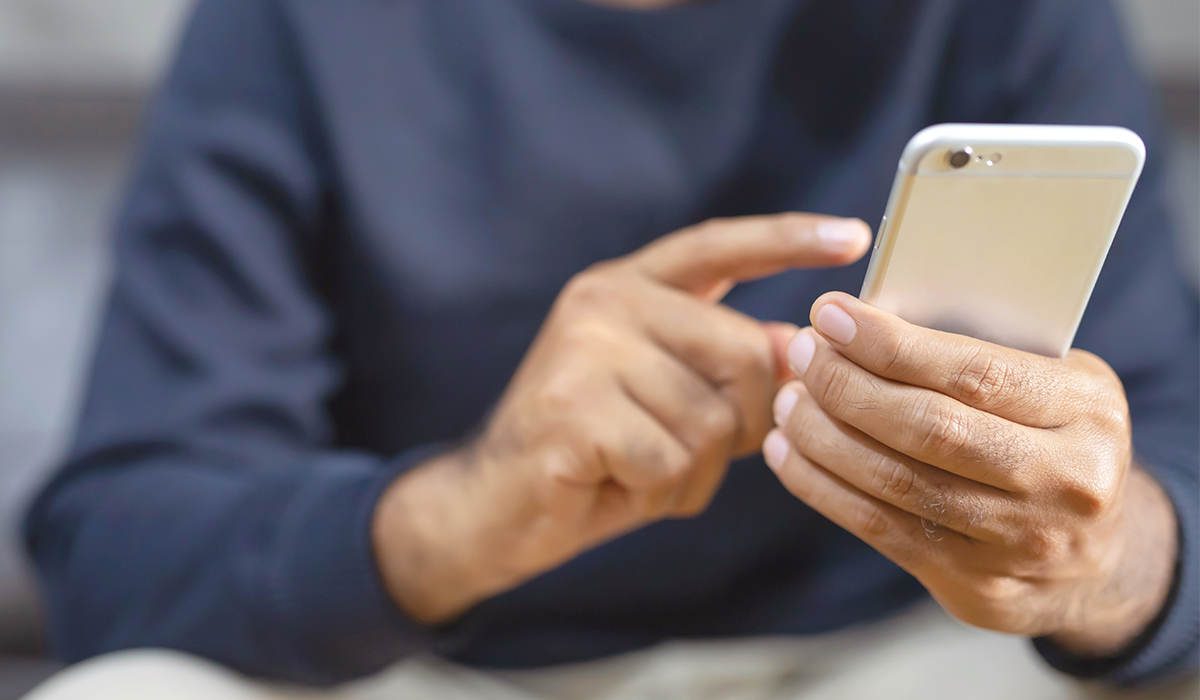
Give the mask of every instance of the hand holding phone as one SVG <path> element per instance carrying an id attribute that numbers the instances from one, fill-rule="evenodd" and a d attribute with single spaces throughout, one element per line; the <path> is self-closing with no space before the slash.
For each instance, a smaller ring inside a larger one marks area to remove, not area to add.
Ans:
<path id="1" fill-rule="evenodd" d="M 867 280 L 862 301 L 838 292 L 824 295 L 812 306 L 812 328 L 802 330 L 788 347 L 789 361 L 799 380 L 784 387 L 775 398 L 776 429 L 764 440 L 764 458 L 791 493 L 913 574 L 948 612 L 973 625 L 1028 637 L 1046 636 L 1077 655 L 1102 656 L 1120 653 L 1153 621 L 1168 599 L 1178 548 L 1174 510 L 1158 483 L 1132 459 L 1130 411 L 1118 376 L 1102 359 L 1081 350 L 1067 350 L 1140 168 L 1144 152 L 1137 137 L 1123 130 L 1068 127 L 936 127 L 917 136 L 905 154 Z"/>

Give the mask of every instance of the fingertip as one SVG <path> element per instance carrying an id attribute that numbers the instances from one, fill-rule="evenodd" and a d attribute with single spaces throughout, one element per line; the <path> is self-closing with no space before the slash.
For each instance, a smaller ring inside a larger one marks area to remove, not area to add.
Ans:
<path id="1" fill-rule="evenodd" d="M 819 296 L 810 309 L 810 323 L 822 336 L 836 343 L 846 345 L 853 340 L 858 325 L 869 319 L 872 307 L 854 296 L 843 292 L 829 292 Z"/>
<path id="2" fill-rule="evenodd" d="M 799 332 L 788 346 L 787 355 L 789 366 L 797 377 L 802 377 L 808 369 L 816 350 L 816 341 L 812 329 L 804 329 Z"/>
<path id="3" fill-rule="evenodd" d="M 862 220 L 854 218 L 827 218 L 818 222 L 815 228 L 815 233 L 818 240 L 830 247 L 842 249 L 856 249 L 860 247 L 865 239 L 870 238 L 870 229 Z"/>
<path id="4" fill-rule="evenodd" d="M 776 425 L 782 427 L 787 423 L 805 387 L 803 383 L 798 381 L 791 381 L 784 385 L 777 393 L 773 406 L 773 414 Z"/>
<path id="5" fill-rule="evenodd" d="M 828 218 L 819 222 L 814 230 L 817 240 L 832 254 L 849 263 L 862 257 L 870 247 L 872 232 L 869 226 L 861 219 L 853 218 Z"/>
<path id="6" fill-rule="evenodd" d="M 772 470 L 777 471 L 781 468 L 785 461 L 790 450 L 790 446 L 785 436 L 777 428 L 769 432 L 763 443 L 763 453 L 764 459 L 767 464 Z"/>
<path id="7" fill-rule="evenodd" d="M 824 338 L 845 347 L 853 342 L 858 330 L 856 321 L 846 310 L 843 306 L 837 303 L 828 303 L 817 309 L 813 315 L 813 326 Z"/>

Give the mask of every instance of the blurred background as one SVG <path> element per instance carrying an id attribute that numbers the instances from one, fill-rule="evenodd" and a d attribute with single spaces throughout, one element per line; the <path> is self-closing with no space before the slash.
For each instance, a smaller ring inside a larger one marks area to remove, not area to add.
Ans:
<path id="1" fill-rule="evenodd" d="M 143 102 L 166 63 L 192 0 L 0 0 L 0 700 L 14 699 L 57 666 L 42 658 L 36 600 L 17 542 L 17 524 L 24 506 L 67 441 L 107 279 L 109 230 L 114 207 L 121 192 Z M 1174 139 L 1169 162 L 1181 264 L 1197 282 L 1200 265 L 1200 8 L 1199 0 L 1120 0 L 1136 56 L 1157 87 Z"/>

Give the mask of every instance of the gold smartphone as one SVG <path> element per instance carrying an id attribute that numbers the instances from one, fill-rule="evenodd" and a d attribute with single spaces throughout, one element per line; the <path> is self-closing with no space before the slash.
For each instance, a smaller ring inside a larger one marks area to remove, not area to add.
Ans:
<path id="1" fill-rule="evenodd" d="M 1045 356 L 1064 357 L 1072 342 L 1095 283 L 1144 164 L 1146 147 L 1134 131 L 1117 127 L 1020 125 L 942 124 L 920 131 L 909 143 L 902 156 L 885 215 L 877 236 L 861 296 L 864 301 L 919 325 L 968 335 Z"/>

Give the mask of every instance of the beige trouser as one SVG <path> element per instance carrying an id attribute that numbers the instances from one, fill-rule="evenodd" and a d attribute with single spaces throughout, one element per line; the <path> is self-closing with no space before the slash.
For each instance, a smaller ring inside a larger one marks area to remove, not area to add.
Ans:
<path id="1" fill-rule="evenodd" d="M 972 629 L 952 620 L 930 603 L 890 621 L 809 638 L 781 638 L 672 643 L 606 660 L 540 670 L 485 672 L 430 658 L 411 659 L 398 664 L 373 677 L 329 690 L 315 691 L 249 680 L 208 662 L 176 652 L 145 650 L 115 653 L 71 667 L 33 691 L 25 700 L 394 700 L 412 698 L 446 700 L 768 700 L 908 700 L 1052 700 L 1136 697 L 1140 700 L 1196 700 L 1200 686 L 1194 678 L 1159 689 L 1121 695 L 1071 681 L 1047 668 L 1024 640 Z"/>

